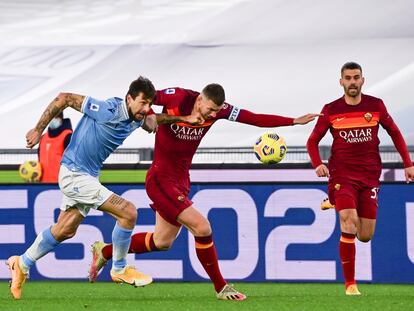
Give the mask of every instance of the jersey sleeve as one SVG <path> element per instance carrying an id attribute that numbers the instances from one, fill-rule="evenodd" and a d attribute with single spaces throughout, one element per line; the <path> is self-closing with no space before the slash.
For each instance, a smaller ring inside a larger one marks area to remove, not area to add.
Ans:
<path id="1" fill-rule="evenodd" d="M 156 93 L 156 95 L 153 103 L 154 105 L 163 106 L 166 104 L 166 99 L 164 95 L 164 92 L 167 90 L 157 90 Z"/>
<path id="2" fill-rule="evenodd" d="M 157 90 L 154 102 L 154 105 L 163 106 L 167 106 L 172 103 L 178 101 L 185 96 L 185 90 L 177 87 L 175 88 L 169 88 L 161 90 Z"/>
<path id="3" fill-rule="evenodd" d="M 325 105 L 321 112 L 322 116 L 319 117 L 311 134 L 307 142 L 307 148 L 310 159 L 313 167 L 315 168 L 319 166 L 322 162 L 319 151 L 319 143 L 326 133 L 330 127 L 329 114 L 329 110 L 327 105 Z"/>
<path id="4" fill-rule="evenodd" d="M 82 112 L 97 121 L 109 121 L 115 118 L 116 114 L 117 114 L 118 104 L 114 98 L 112 98 L 105 100 L 100 100 L 90 97 L 85 97 L 84 101 L 81 108 Z"/>
<path id="5" fill-rule="evenodd" d="M 223 105 L 222 109 L 218 112 L 215 119 L 227 119 L 231 121 L 236 121 L 240 112 L 240 109 L 225 102 Z"/>
<path id="6" fill-rule="evenodd" d="M 257 114 L 244 109 L 225 103 L 224 106 L 217 115 L 217 119 L 228 119 L 228 120 L 260 127 L 269 127 L 288 126 L 293 125 L 293 118 L 285 117 L 276 115 L 262 114 Z"/>
<path id="7" fill-rule="evenodd" d="M 381 101 L 379 105 L 380 118 L 380 122 L 381 126 L 385 129 L 390 136 L 397 150 L 402 158 L 405 167 L 409 167 L 413 166 L 408 150 L 406 143 L 398 127 L 395 123 L 390 115 L 387 110 L 384 103 Z"/>

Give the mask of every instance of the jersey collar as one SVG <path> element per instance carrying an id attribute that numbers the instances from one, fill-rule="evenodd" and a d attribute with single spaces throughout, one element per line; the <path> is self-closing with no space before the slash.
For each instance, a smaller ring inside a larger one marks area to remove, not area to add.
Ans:
<path id="1" fill-rule="evenodd" d="M 127 105 L 126 101 L 123 100 L 121 106 L 121 114 L 124 120 L 129 119 L 129 117 Z"/>

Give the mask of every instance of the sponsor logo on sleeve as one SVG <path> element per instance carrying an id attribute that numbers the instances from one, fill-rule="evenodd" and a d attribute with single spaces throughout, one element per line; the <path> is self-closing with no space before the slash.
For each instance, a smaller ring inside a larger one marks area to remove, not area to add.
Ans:
<path id="1" fill-rule="evenodd" d="M 92 111 L 99 111 L 99 105 L 92 103 L 90 103 L 88 109 Z"/>
<path id="2" fill-rule="evenodd" d="M 174 88 L 170 88 L 165 90 L 165 94 L 170 95 L 175 94 L 175 90 L 176 91 Z"/>
<path id="3" fill-rule="evenodd" d="M 236 107 L 233 107 L 228 119 L 231 121 L 236 121 L 237 118 L 240 112 L 240 108 Z"/>

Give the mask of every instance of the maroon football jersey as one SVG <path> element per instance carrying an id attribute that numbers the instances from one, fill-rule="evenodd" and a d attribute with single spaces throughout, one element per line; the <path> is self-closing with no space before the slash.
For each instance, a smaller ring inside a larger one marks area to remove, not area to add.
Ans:
<path id="1" fill-rule="evenodd" d="M 382 100 L 368 95 L 362 94 L 362 101 L 357 105 L 348 105 L 342 97 L 324 106 L 322 110 L 323 116 L 319 118 L 309 139 L 307 145 L 312 164 L 315 168 L 322 163 L 319 153 L 318 144 L 329 129 L 333 137 L 333 141 L 329 163 L 329 168 L 331 175 L 339 174 L 342 175 L 356 175 L 367 174 L 371 177 L 379 178 L 381 170 L 381 161 L 379 151 L 379 143 L 378 132 L 380 124 L 388 133 L 391 137 L 397 149 L 403 158 L 404 164 L 407 167 L 412 165 L 405 142 L 398 128 L 389 114 Z"/>
<path id="2" fill-rule="evenodd" d="M 217 114 L 216 118 L 210 120 L 206 120 L 205 123 L 199 126 L 194 126 L 184 123 L 160 124 L 156 133 L 153 164 L 163 171 L 172 174 L 186 174 L 182 177 L 188 176 L 188 171 L 191 165 L 192 159 L 202 139 L 217 119 L 229 119 L 232 113 L 237 114 L 239 109 L 225 103 L 223 108 Z M 154 104 L 163 106 L 163 113 L 180 116 L 190 115 L 197 97 L 200 93 L 193 91 L 180 88 L 170 88 L 157 92 Z"/>
<path id="3" fill-rule="evenodd" d="M 293 124 L 293 118 L 284 117 L 275 115 L 256 114 L 244 109 L 240 109 L 225 102 L 222 108 L 213 119 L 207 120 L 201 126 L 193 126 L 184 123 L 160 124 L 156 133 L 153 164 L 151 169 L 156 169 L 177 179 L 188 178 L 190 166 L 194 155 L 202 139 L 216 120 L 225 119 L 242 123 L 265 127 L 285 126 Z M 194 104 L 199 93 L 194 91 L 180 88 L 169 88 L 157 92 L 154 104 L 163 106 L 163 113 L 183 116 L 191 114 Z"/>

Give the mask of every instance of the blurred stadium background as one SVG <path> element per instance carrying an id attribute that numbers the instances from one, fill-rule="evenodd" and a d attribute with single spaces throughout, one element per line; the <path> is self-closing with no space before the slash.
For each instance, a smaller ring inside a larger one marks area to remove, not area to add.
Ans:
<path id="1" fill-rule="evenodd" d="M 28 247 L 38 231 L 52 223 L 59 207 L 60 195 L 56 185 L 22 184 L 17 174 L 17 166 L 25 160 L 37 158 L 36 150 L 25 150 L 25 134 L 35 124 L 46 105 L 61 91 L 90 95 L 98 98 L 123 97 L 131 80 L 140 75 L 148 76 L 158 89 L 177 86 L 199 90 L 208 83 L 216 82 L 225 86 L 227 102 L 252 111 L 297 117 L 309 112 L 319 112 L 324 104 L 340 96 L 339 71 L 342 64 L 351 60 L 361 63 L 366 77 L 364 92 L 382 98 L 404 135 L 414 159 L 413 95 L 414 73 L 414 2 L 409 0 L 326 1 L 284 0 L 122 0 L 116 1 L 0 0 L 0 216 L 0 262 Z M 191 194 L 196 205 L 209 216 L 215 230 L 221 263 L 225 276 L 237 281 L 278 282 L 343 282 L 336 247 L 339 225 L 333 213 L 320 214 L 318 203 L 326 194 L 326 184 L 317 179 L 310 166 L 305 144 L 313 125 L 278 128 L 277 133 L 285 137 L 290 150 L 283 162 L 275 166 L 264 166 L 257 163 L 252 151 L 253 143 L 266 129 L 223 121 L 215 125 L 202 143 L 190 174 L 194 183 Z M 414 283 L 414 187 L 401 184 L 404 179 L 401 161 L 385 131 L 381 131 L 381 154 L 384 164 L 380 214 L 376 236 L 373 242 L 359 246 L 359 279 L 371 283 Z M 133 200 L 143 212 L 137 230 L 148 230 L 154 222 L 142 183 L 152 158 L 153 136 L 137 130 L 106 163 L 101 180 L 118 192 Z M 113 220 L 97 212 L 86 220 L 77 237 L 40 261 L 32 275 L 34 280 L 83 279 L 90 258 L 87 245 L 96 238 L 109 240 Z M 201 281 L 206 279 L 192 253 L 191 242 L 184 229 L 173 250 L 167 254 L 130 257 L 160 280 Z M 324 159 L 328 159 L 330 139 L 328 134 L 321 150 Z M 65 113 L 75 126 L 81 115 L 69 109 Z M 8 271 L 1 265 L 0 279 L 8 279 Z M 102 279 L 108 280 L 108 271 L 104 271 Z"/>

